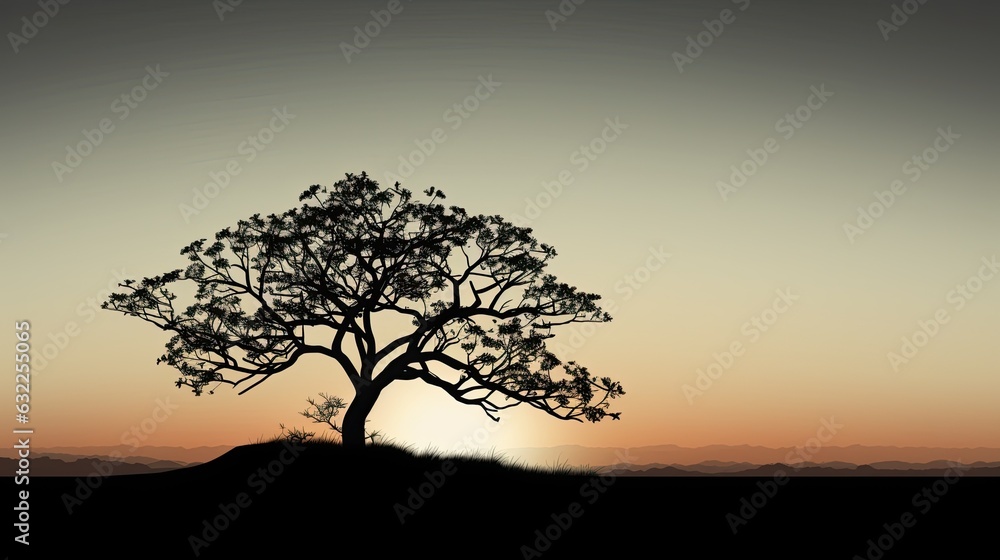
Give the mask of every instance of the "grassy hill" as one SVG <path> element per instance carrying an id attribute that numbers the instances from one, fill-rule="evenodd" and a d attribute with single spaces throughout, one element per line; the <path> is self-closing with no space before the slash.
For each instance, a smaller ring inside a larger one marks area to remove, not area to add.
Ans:
<path id="1" fill-rule="evenodd" d="M 429 551 L 437 558 L 496 558 L 695 557 L 759 551 L 769 558 L 868 558 L 869 541 L 891 545 L 881 558 L 913 558 L 939 547 L 953 554 L 992 542 L 1000 478 L 955 478 L 954 483 L 935 478 L 794 478 L 781 483 L 769 477 L 616 477 L 553 469 L 527 469 L 493 458 L 449 459 L 382 444 L 353 452 L 331 443 L 296 444 L 278 440 L 239 447 L 208 463 L 163 473 L 81 478 L 33 478 L 30 483 L 31 557 L 44 550 L 79 553 L 93 551 L 133 558 L 235 558 L 238 553 L 261 557 L 264 550 L 284 550 L 292 559 L 312 553 L 335 557 Z M 904 513 L 911 513 L 916 524 L 893 532 Z M 15 542 L 10 558 L 27 557 Z M 9 497 L 14 498 L 13 479 L 7 479 Z"/>

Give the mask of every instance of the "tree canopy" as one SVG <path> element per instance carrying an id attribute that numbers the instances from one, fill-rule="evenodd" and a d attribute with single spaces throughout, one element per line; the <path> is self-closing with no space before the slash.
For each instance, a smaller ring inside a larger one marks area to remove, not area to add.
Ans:
<path id="1" fill-rule="evenodd" d="M 545 344 L 564 324 L 612 320 L 598 305 L 599 295 L 583 292 L 544 271 L 557 252 L 534 238 L 530 228 L 518 227 L 497 215 L 472 215 L 459 206 L 444 206 L 445 194 L 431 186 L 420 201 L 398 183 L 385 189 L 365 173 L 348 175 L 329 188 L 313 184 L 298 197 L 301 205 L 280 214 L 256 214 L 216 233 L 214 240 L 200 239 L 180 250 L 190 264 L 160 275 L 124 281 L 103 307 L 145 320 L 173 334 L 159 360 L 181 372 L 177 387 L 190 387 L 197 396 L 222 384 L 248 391 L 310 354 L 326 355 L 351 382 L 355 392 L 340 425 L 344 445 L 364 445 L 364 423 L 382 390 L 394 381 L 419 380 L 442 390 L 459 403 L 478 406 L 496 421 L 500 410 L 526 403 L 559 419 L 596 422 L 620 414 L 610 411 L 610 400 L 625 394 L 619 381 L 596 376 L 575 361 L 562 362 Z M 177 302 L 176 287 L 189 286 L 192 300 L 186 306 Z M 383 326 L 388 317 L 397 330 Z"/>

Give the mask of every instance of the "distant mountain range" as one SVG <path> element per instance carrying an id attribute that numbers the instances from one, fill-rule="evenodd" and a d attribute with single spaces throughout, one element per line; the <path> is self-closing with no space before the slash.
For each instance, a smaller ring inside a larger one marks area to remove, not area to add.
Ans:
<path id="1" fill-rule="evenodd" d="M 862 467 L 883 471 L 921 471 L 946 470 L 953 467 L 957 463 L 949 461 L 935 461 L 927 463 L 912 463 L 896 461 L 883 461 L 864 465 L 842 462 L 812 463 L 813 462 L 798 463 L 791 465 L 783 463 L 776 464 L 791 473 L 818 469 L 837 470 L 856 470 Z M 742 473 L 759 469 L 766 466 L 744 462 L 731 462 L 707 461 L 694 465 L 668 464 L 657 463 L 641 465 L 608 465 L 601 467 L 602 470 L 620 473 L 632 473 L 639 474 L 660 469 L 675 469 L 703 474 L 719 474 Z M 1000 462 L 973 462 L 970 466 L 977 468 L 995 468 L 1000 467 Z"/>
<path id="2" fill-rule="evenodd" d="M 108 473 L 112 475 L 141 474 L 164 471 L 201 464 L 212 460 L 231 450 L 232 446 L 197 447 L 193 448 L 158 446 L 146 446 L 133 450 L 128 446 L 107 446 L 31 448 L 31 476 L 85 476 Z M 12 476 L 17 469 L 16 450 L 9 448 L 0 453 L 0 472 L 5 476 Z M 134 455 L 137 451 L 142 455 Z"/>
<path id="3" fill-rule="evenodd" d="M 173 461 L 181 463 L 207 462 L 220 456 L 235 447 L 230 445 L 212 446 L 205 446 L 190 448 L 175 446 L 143 446 L 134 449 L 126 445 L 113 445 L 109 446 L 84 446 L 76 447 L 68 446 L 42 447 L 32 448 L 32 456 L 45 455 L 51 457 L 67 456 L 80 457 L 113 457 L 115 453 L 131 462 L 145 462 L 144 459 Z M 0 457 L 16 458 L 16 450 L 8 448 L 0 452 Z"/>
<path id="4" fill-rule="evenodd" d="M 184 467 L 194 466 L 201 463 L 181 463 L 169 461 L 152 460 L 146 463 L 121 461 L 114 461 L 108 457 L 89 457 L 71 458 L 64 456 L 60 459 L 43 456 L 31 457 L 30 472 L 31 476 L 88 476 L 92 475 L 105 476 L 133 474 L 143 474 L 166 471 Z M 7 476 L 13 475 L 18 469 L 18 461 L 11 458 L 0 458 L 0 471 Z"/>
<path id="5" fill-rule="evenodd" d="M 969 467 L 962 473 L 977 476 L 1000 476 L 1000 448 L 950 448 L 867 446 L 824 447 L 812 450 L 741 445 L 737 446 L 717 445 L 693 448 L 665 445 L 628 448 L 573 446 L 505 449 L 500 454 L 520 463 L 542 466 L 588 466 L 604 472 L 627 476 L 774 476 L 780 471 L 790 476 L 942 476 L 957 463 Z M 112 468 L 112 474 L 140 474 L 178 469 L 212 461 L 231 450 L 233 446 L 210 446 L 191 448 L 159 446 L 146 446 L 133 450 L 126 446 L 89 446 L 85 447 L 57 447 L 32 449 L 31 475 L 36 476 L 85 476 Z M 0 472 L 7 476 L 17 470 L 14 449 L 6 449 L 0 455 Z"/>
<path id="6" fill-rule="evenodd" d="M 703 464 L 693 465 L 639 465 L 624 469 L 607 466 L 599 468 L 601 472 L 623 476 L 747 476 L 752 477 L 799 476 L 890 476 L 942 477 L 951 474 L 965 476 L 1000 476 L 1000 462 L 975 462 L 971 464 L 963 464 L 947 461 L 937 461 L 930 463 L 921 464 L 898 462 L 881 462 L 873 464 L 857 465 L 842 462 L 834 463 L 814 463 L 754 465 L 749 463 L 735 463 L 725 466 Z"/>
<path id="7" fill-rule="evenodd" d="M 624 471 L 676 466 L 695 467 L 703 474 L 737 472 L 765 465 L 781 464 L 806 467 L 810 465 L 849 469 L 861 465 L 869 465 L 882 470 L 906 470 L 943 467 L 940 463 L 950 461 L 963 464 L 984 463 L 989 464 L 1000 463 L 1000 448 L 947 448 L 879 446 L 825 446 L 809 449 L 790 447 L 773 448 L 747 445 L 715 445 L 691 448 L 672 445 L 661 445 L 626 448 L 569 446 L 507 449 L 502 453 L 512 459 L 535 465 L 604 466 Z"/>

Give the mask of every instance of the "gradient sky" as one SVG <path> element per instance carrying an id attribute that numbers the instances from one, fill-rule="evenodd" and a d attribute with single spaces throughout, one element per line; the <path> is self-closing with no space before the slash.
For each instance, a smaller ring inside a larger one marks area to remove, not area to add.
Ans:
<path id="1" fill-rule="evenodd" d="M 209 0 L 68 3 L 33 34 L 21 19 L 41 10 L 35 2 L 5 2 L 0 11 L 8 45 L 0 51 L 3 122 L 0 303 L 6 328 L 31 320 L 36 356 L 31 395 L 35 446 L 116 444 L 135 425 L 145 443 L 159 445 L 241 444 L 277 434 L 279 422 L 306 428 L 305 399 L 322 391 L 350 397 L 347 380 L 331 363 L 311 359 L 240 397 L 228 389 L 199 397 L 174 387 L 176 371 L 154 363 L 169 335 L 144 322 L 92 308 L 121 277 L 138 278 L 185 266 L 180 248 L 256 212 L 279 212 L 297 205 L 301 190 L 365 171 L 381 181 L 397 177 L 414 192 L 434 185 L 467 210 L 522 219 L 559 252 L 550 270 L 582 289 L 603 294 L 615 320 L 587 334 L 566 332 L 563 355 L 624 383 L 621 422 L 563 423 L 527 406 L 509 412 L 500 426 L 417 381 L 391 386 L 374 409 L 371 426 L 401 442 L 449 449 L 478 431 L 481 446 L 707 444 L 801 445 L 831 416 L 843 425 L 832 445 L 1000 446 L 999 275 L 983 264 L 1000 255 L 996 54 L 1000 40 L 990 27 L 1000 9 L 991 3 L 928 1 L 894 30 L 877 22 L 893 18 L 893 2 L 687 1 L 654 2 L 589 0 L 560 20 L 558 1 L 403 2 L 386 26 L 371 22 L 390 2 L 245 2 L 220 17 Z M 930 334 L 906 364 L 891 360 L 924 321 Z M 229 165 L 228 184 L 203 201 L 195 197 Z M 366 25 L 378 32 L 363 49 L 345 49 Z M 701 395 L 686 391 L 713 362 L 717 379 L 703 379 Z M 77 162 L 67 153 L 81 144 L 87 155 Z M 421 142 L 434 153 L 411 158 Z M 790 306 L 777 299 L 780 291 L 796 297 Z M 750 171 L 734 184 L 733 166 Z M 735 344 L 742 356 L 723 356 Z M 648 260 L 659 249 L 670 258 Z"/>

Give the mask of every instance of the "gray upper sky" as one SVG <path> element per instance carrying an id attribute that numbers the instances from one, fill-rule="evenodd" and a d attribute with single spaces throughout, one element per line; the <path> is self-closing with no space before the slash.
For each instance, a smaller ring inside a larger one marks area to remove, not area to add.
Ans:
<path id="1" fill-rule="evenodd" d="M 3 316 L 34 321 L 39 345 L 54 344 L 33 391 L 52 444 L 112 442 L 166 395 L 185 406 L 157 432 L 155 442 L 239 443 L 293 422 L 310 394 L 346 391 L 346 384 L 323 364 L 239 398 L 222 394 L 197 400 L 172 388 L 173 373 L 151 363 L 162 351 L 165 333 L 91 308 L 117 276 L 150 276 L 185 264 L 178 249 L 256 212 L 280 212 L 295 205 L 300 191 L 361 171 L 420 191 L 434 184 L 470 211 L 504 215 L 531 225 L 539 239 L 558 248 L 554 273 L 615 303 L 615 321 L 566 348 L 571 356 L 624 382 L 623 421 L 609 426 L 564 426 L 531 410 L 517 411 L 492 443 L 514 446 L 563 443 L 796 444 L 832 413 L 846 422 L 842 443 L 1000 445 L 1000 381 L 995 354 L 1000 282 L 986 263 L 1000 251 L 996 168 L 998 120 L 996 4 L 977 2 L 616 1 L 556 2 L 243 2 L 237 6 L 202 0 L 70 2 L 48 17 L 35 2 L 6 2 L 0 10 L 8 44 L 0 53 L 3 123 L 0 252 L 8 270 L 0 280 Z M 401 388 L 376 407 L 372 420 L 402 440 L 446 446 L 486 420 L 425 389 L 411 388 L 421 398 L 441 398 L 431 414 Z M 735 342 L 746 350 L 718 378 L 697 380 Z M 912 356 L 904 346 L 921 330 L 934 331 Z M 70 321 L 80 328 L 63 349 L 57 343 Z M 923 328 L 943 310 L 940 329 Z"/>

